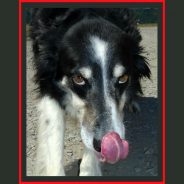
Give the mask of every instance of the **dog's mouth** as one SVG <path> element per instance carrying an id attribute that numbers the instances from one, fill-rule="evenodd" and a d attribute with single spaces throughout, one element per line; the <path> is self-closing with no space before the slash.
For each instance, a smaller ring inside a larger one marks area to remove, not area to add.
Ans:
<path id="1" fill-rule="evenodd" d="M 101 141 L 96 139 L 93 139 L 93 145 L 96 152 L 101 152 Z"/>
<path id="2" fill-rule="evenodd" d="M 115 132 L 108 132 L 102 139 L 102 141 L 99 141 L 95 139 L 94 140 L 93 142 L 95 151 L 96 151 L 97 156 L 101 162 L 106 162 L 112 164 L 113 164 L 119 161 L 120 160 L 124 160 L 128 155 L 129 149 L 129 145 L 128 141 L 125 140 L 120 138 L 119 134 Z"/>
<path id="3" fill-rule="evenodd" d="M 90 129 L 81 125 L 81 135 L 83 142 L 86 146 L 89 149 L 95 152 L 96 155 L 99 160 L 99 161 L 108 163 L 113 164 L 121 160 L 125 159 L 128 155 L 129 149 L 129 145 L 128 141 L 124 139 L 124 132 L 123 134 L 124 129 L 122 128 L 118 129 L 119 131 L 112 130 L 107 132 L 107 133 L 100 138 L 99 134 L 95 134 L 95 133 L 89 130 Z"/>

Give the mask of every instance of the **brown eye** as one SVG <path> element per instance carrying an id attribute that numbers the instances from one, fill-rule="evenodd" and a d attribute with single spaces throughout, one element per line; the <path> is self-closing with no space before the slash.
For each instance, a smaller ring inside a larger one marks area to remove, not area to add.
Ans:
<path id="1" fill-rule="evenodd" d="M 128 79 L 128 75 L 121 75 L 123 76 L 119 77 L 119 81 L 118 79 L 119 84 L 126 83 Z"/>
<path id="2" fill-rule="evenodd" d="M 75 84 L 80 85 L 84 85 L 85 83 L 85 82 L 84 78 L 80 75 L 75 75 L 75 77 L 74 75 L 72 79 Z"/>

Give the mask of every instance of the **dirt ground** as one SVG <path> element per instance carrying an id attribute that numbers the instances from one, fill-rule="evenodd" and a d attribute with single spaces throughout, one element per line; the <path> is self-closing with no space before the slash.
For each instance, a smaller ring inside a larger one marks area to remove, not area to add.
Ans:
<path id="1" fill-rule="evenodd" d="M 139 103 L 141 107 L 141 112 L 136 114 L 131 114 L 128 112 L 125 113 L 125 117 L 126 137 L 130 144 L 130 152 L 128 158 L 118 163 L 113 165 L 105 164 L 103 166 L 103 175 L 107 176 L 157 176 L 157 169 L 158 163 L 157 159 L 158 155 L 157 148 L 157 129 L 159 125 L 158 114 L 157 84 L 157 29 L 156 25 L 151 27 L 144 27 L 140 28 L 143 38 L 142 44 L 145 48 L 145 56 L 148 58 L 152 73 L 151 80 L 144 80 L 142 81 L 144 96 L 139 99 Z M 31 49 L 31 41 L 27 38 L 27 90 L 26 88 L 27 96 L 27 175 L 32 177 L 33 173 L 36 147 L 38 115 L 36 108 L 37 100 L 36 101 L 35 85 L 32 80 L 34 73 L 32 62 L 33 57 Z M 71 176 L 77 176 L 78 168 L 78 160 L 82 158 L 83 148 L 83 144 L 80 137 L 80 130 L 75 128 L 75 126 L 71 124 L 67 124 L 65 136 L 64 163 L 65 167 L 66 175 Z"/>

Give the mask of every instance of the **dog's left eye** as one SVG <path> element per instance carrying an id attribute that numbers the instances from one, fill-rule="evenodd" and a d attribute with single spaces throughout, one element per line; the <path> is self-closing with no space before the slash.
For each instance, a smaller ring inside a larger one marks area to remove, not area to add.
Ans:
<path id="1" fill-rule="evenodd" d="M 85 79 L 80 75 L 76 75 L 72 77 L 73 82 L 78 85 L 85 85 Z"/>
<path id="2" fill-rule="evenodd" d="M 118 82 L 119 84 L 126 83 L 128 80 L 128 75 L 121 75 L 123 76 L 119 77 Z"/>

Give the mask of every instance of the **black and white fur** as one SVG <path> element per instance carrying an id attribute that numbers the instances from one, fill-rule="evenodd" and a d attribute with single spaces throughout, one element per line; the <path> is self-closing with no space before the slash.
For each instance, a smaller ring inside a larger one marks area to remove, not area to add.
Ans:
<path id="1" fill-rule="evenodd" d="M 141 55 L 143 50 L 140 44 L 142 38 L 133 15 L 128 9 L 92 9 L 42 8 L 32 10 L 31 33 L 31 37 L 33 41 L 34 62 L 36 71 L 35 80 L 38 86 L 40 97 L 40 102 L 38 107 L 40 114 L 38 133 L 38 142 L 37 157 L 35 175 L 50 176 L 65 176 L 63 165 L 64 133 L 66 119 L 74 118 L 80 123 L 82 140 L 86 148 L 82 160 L 80 167 L 80 176 L 101 176 L 100 162 L 98 158 L 100 149 L 100 141 L 105 134 L 110 131 L 115 131 L 123 138 L 125 138 L 125 130 L 123 122 L 124 107 L 126 106 L 132 109 L 139 109 L 136 99 L 137 95 L 142 93 L 140 79 L 143 77 L 150 77 L 150 71 L 145 58 Z"/>

